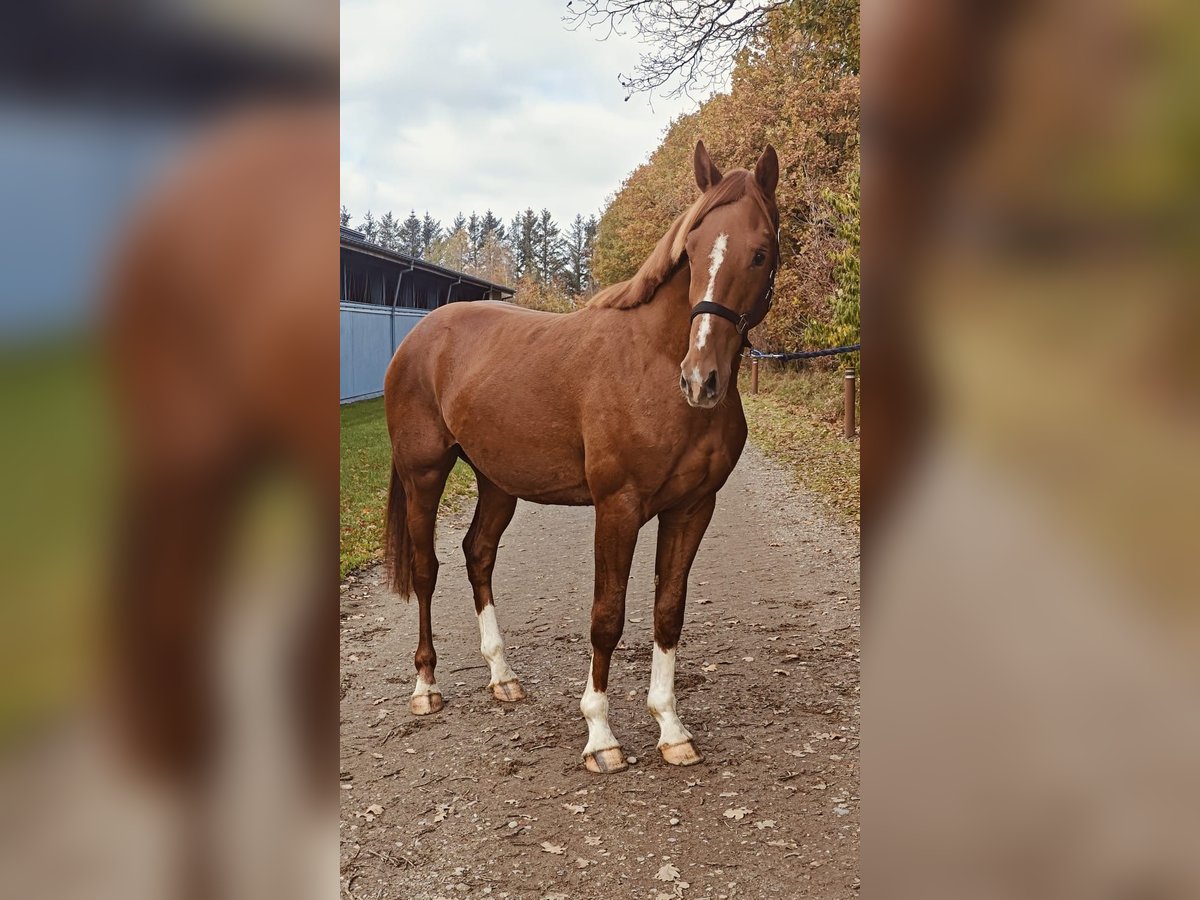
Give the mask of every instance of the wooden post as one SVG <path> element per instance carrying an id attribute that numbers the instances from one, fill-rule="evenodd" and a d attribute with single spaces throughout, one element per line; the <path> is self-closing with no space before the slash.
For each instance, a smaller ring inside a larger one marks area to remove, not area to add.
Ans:
<path id="1" fill-rule="evenodd" d="M 751 360 L 751 394 L 758 394 L 759 370 L 759 360 L 755 358 Z"/>
<path id="2" fill-rule="evenodd" d="M 851 367 L 847 367 L 844 373 L 844 435 L 846 439 L 853 439 L 856 434 L 856 421 L 855 398 L 856 389 L 855 378 L 855 370 Z"/>

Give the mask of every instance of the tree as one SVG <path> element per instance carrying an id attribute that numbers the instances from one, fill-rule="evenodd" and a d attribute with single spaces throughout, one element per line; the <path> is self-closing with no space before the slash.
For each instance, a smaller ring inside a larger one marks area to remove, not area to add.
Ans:
<path id="1" fill-rule="evenodd" d="M 480 228 L 482 240 L 486 240 L 489 235 L 495 234 L 499 239 L 503 240 L 505 229 L 501 220 L 495 216 L 492 210 L 488 208 L 481 219 Z"/>
<path id="2" fill-rule="evenodd" d="M 350 225 L 351 215 L 346 206 L 342 205 L 340 209 L 340 225 L 348 227 Z"/>
<path id="3" fill-rule="evenodd" d="M 563 244 L 565 259 L 565 274 L 567 289 L 574 296 L 590 294 L 592 287 L 591 260 L 597 224 L 594 216 L 585 219 L 578 213 L 573 220 L 565 236 Z"/>
<path id="4" fill-rule="evenodd" d="M 827 321 L 811 320 L 806 327 L 804 334 L 806 342 L 816 347 L 828 347 L 852 345 L 860 342 L 861 285 L 860 278 L 860 172 L 857 166 L 849 174 L 845 191 L 841 193 L 827 192 L 826 199 L 832 208 L 835 232 L 843 245 L 831 252 L 834 288 L 828 299 L 830 314 Z"/>
<path id="5" fill-rule="evenodd" d="M 527 276 L 536 277 L 536 235 L 538 219 L 532 208 L 528 208 L 513 219 L 509 232 L 509 240 L 513 259 L 514 273 L 519 279 Z"/>
<path id="6" fill-rule="evenodd" d="M 834 46 L 837 40 L 810 34 L 792 18 L 794 10 L 813 2 L 796 0 L 797 5 L 771 15 L 752 53 L 743 54 L 733 71 L 730 93 L 714 95 L 694 113 L 677 118 L 647 162 L 632 172 L 609 202 L 599 221 L 592 263 L 593 276 L 598 286 L 630 278 L 674 219 L 691 204 L 697 195 L 691 163 L 696 140 L 701 137 L 722 168 L 737 166 L 752 168 L 763 147 L 770 142 L 779 154 L 782 172 L 776 194 L 781 230 L 781 262 L 776 275 L 775 309 L 754 335 L 755 343 L 769 350 L 791 350 L 807 345 L 806 330 L 811 322 L 834 322 L 835 257 L 847 244 L 839 234 L 839 213 L 831 198 L 846 193 L 850 173 L 858 167 L 860 79 L 832 56 L 816 52 L 823 46 Z M 857 48 L 856 23 L 844 44 Z M 819 23 L 811 27 L 836 32 L 835 27 Z M 841 9 L 829 0 L 825 11 Z"/>
<path id="7" fill-rule="evenodd" d="M 429 258 L 432 246 L 441 238 L 442 230 L 440 222 L 432 218 L 432 217 L 427 211 L 422 219 L 421 228 L 421 249 L 420 256 L 424 258 Z"/>
<path id="8" fill-rule="evenodd" d="M 399 236 L 397 223 L 390 210 L 379 219 L 377 241 L 378 245 L 386 249 L 393 250 L 397 249 Z"/>
<path id="9" fill-rule="evenodd" d="M 434 243 L 431 248 L 429 257 L 430 261 L 448 268 L 460 271 L 465 271 L 469 264 L 469 242 L 465 229 L 461 228 L 451 232 Z"/>
<path id="10" fill-rule="evenodd" d="M 650 48 L 641 54 L 632 72 L 617 76 L 628 97 L 636 93 L 662 91 L 669 97 L 693 90 L 706 91 L 719 85 L 731 71 L 736 55 L 750 44 L 764 25 L 770 12 L 785 5 L 781 0 L 701 0 L 695 3 L 658 2 L 643 0 L 581 0 L 578 4 L 568 4 L 569 11 L 563 18 L 573 30 L 584 27 L 604 36 L 635 32 L 642 43 Z"/>
<path id="11" fill-rule="evenodd" d="M 485 237 L 477 262 L 471 272 L 494 283 L 510 286 L 514 280 L 511 252 L 496 228 Z"/>
<path id="12" fill-rule="evenodd" d="M 483 243 L 482 224 L 481 220 L 473 210 L 467 221 L 466 229 L 468 238 L 471 263 L 475 263 L 478 261 L 479 253 Z"/>
<path id="13" fill-rule="evenodd" d="M 422 249 L 422 220 L 416 216 L 415 210 L 410 210 L 410 214 L 398 229 L 397 250 L 413 257 L 420 257 Z"/>
<path id="14" fill-rule="evenodd" d="M 617 76 L 629 97 L 637 93 L 663 92 L 666 96 L 709 91 L 720 87 L 746 53 L 761 54 L 763 37 L 772 25 L 803 36 L 806 52 L 842 75 L 859 73 L 859 0 L 700 0 L 691 4 L 662 0 L 573 0 L 564 19 L 573 30 L 584 27 L 607 38 L 608 34 L 634 32 L 648 50 L 641 54 L 632 72 Z"/>
<path id="15" fill-rule="evenodd" d="M 534 240 L 534 275 L 540 283 L 547 284 L 555 281 L 562 275 L 564 264 L 564 256 L 560 229 L 548 209 L 543 208 L 536 220 L 533 236 Z"/>
<path id="16" fill-rule="evenodd" d="M 368 242 L 374 243 L 378 243 L 378 225 L 369 209 L 365 215 L 362 223 L 360 229 Z"/>

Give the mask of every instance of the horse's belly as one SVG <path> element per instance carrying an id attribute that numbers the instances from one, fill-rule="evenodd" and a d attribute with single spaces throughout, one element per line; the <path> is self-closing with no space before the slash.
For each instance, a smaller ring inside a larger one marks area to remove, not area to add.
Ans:
<path id="1" fill-rule="evenodd" d="M 551 446 L 551 441 L 539 440 L 538 435 L 522 435 L 497 428 L 489 435 L 460 438 L 460 445 L 468 458 L 486 477 L 507 493 L 532 502 L 568 505 L 590 505 L 592 500 L 584 472 L 582 446 L 574 442 Z"/>

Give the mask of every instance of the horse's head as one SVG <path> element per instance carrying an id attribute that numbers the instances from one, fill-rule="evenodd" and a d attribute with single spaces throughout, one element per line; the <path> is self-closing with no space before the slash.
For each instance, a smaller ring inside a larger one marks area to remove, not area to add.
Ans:
<path id="1" fill-rule="evenodd" d="M 774 196 L 779 174 L 778 157 L 770 145 L 764 150 L 753 173 L 736 169 L 723 176 L 711 160 L 702 142 L 697 143 L 694 161 L 696 179 L 708 206 L 686 237 L 686 252 L 690 265 L 690 301 L 692 312 L 688 352 L 681 364 L 680 388 L 691 407 L 711 408 L 723 400 L 733 376 L 734 363 L 741 352 L 747 331 L 764 319 L 770 304 L 775 269 L 778 263 L 777 216 Z"/>

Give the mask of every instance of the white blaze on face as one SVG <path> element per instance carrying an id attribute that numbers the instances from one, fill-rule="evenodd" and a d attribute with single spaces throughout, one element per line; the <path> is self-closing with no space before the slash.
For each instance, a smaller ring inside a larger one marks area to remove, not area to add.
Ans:
<path id="1" fill-rule="evenodd" d="M 619 743 L 613 734 L 608 723 L 608 704 L 606 693 L 594 690 L 591 672 L 591 662 L 589 662 L 589 673 L 587 687 L 581 700 L 580 709 L 587 723 L 589 735 L 587 743 L 583 752 L 585 756 L 607 749 L 619 747 Z"/>
<path id="2" fill-rule="evenodd" d="M 481 638 L 480 650 L 490 669 L 490 687 L 517 679 L 506 660 L 504 650 L 504 643 L 499 629 L 494 606 L 489 603 L 478 616 Z"/>
<path id="3" fill-rule="evenodd" d="M 708 273 L 709 279 L 705 294 L 702 299 L 705 302 L 712 302 L 715 288 L 716 277 L 724 258 L 728 239 L 727 234 L 722 232 L 716 239 L 710 254 L 710 261 Z M 712 318 L 711 314 L 702 314 L 699 318 L 696 348 L 703 351 L 711 330 Z"/>
<path id="4" fill-rule="evenodd" d="M 655 643 L 653 650 L 652 667 L 650 686 L 647 698 L 647 706 L 660 726 L 660 736 L 658 746 L 678 744 L 692 739 L 689 731 L 684 727 L 677 714 L 674 684 L 676 648 L 664 651 Z"/>

